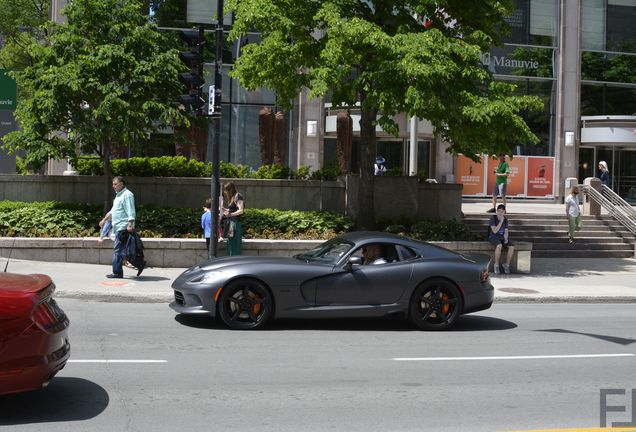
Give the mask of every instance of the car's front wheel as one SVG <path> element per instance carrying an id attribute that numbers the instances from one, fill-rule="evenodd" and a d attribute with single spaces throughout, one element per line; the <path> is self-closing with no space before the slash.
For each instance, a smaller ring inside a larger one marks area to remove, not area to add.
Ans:
<path id="1" fill-rule="evenodd" d="M 442 330 L 451 327 L 456 321 L 460 315 L 463 307 L 463 300 L 457 287 L 449 281 L 442 279 L 434 279 L 425 282 L 416 288 L 413 294 L 409 308 L 409 316 L 411 320 L 415 325 L 424 330 Z"/>
<path id="2" fill-rule="evenodd" d="M 260 282 L 253 280 L 244 279 L 231 282 L 230 284 L 223 288 L 219 300 L 219 314 L 224 323 L 230 328 L 239 330 L 254 329 L 262 327 L 268 322 L 272 315 L 273 311 L 273 300 L 271 295 L 267 288 Z"/>

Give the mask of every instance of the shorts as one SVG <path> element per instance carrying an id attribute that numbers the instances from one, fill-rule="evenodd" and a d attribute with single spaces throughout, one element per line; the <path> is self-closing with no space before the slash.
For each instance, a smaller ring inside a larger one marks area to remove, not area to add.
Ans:
<path id="1" fill-rule="evenodd" d="M 501 244 L 503 247 L 514 246 L 514 245 L 509 239 L 507 244 L 503 242 L 505 241 L 503 236 L 498 234 L 494 234 L 496 235 L 490 235 L 488 239 L 490 243 L 494 246 L 497 246 Z"/>
<path id="2" fill-rule="evenodd" d="M 492 196 L 495 198 L 498 196 L 500 196 L 503 198 L 507 197 L 506 196 L 507 183 L 499 184 L 495 183 Z"/>

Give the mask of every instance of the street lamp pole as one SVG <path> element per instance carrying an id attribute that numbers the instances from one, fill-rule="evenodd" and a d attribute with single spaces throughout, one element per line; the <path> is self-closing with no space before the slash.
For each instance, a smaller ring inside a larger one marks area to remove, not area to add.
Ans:
<path id="1" fill-rule="evenodd" d="M 224 41 L 223 24 L 223 18 L 224 0 L 217 0 L 216 46 L 214 88 L 214 136 L 211 159 L 212 167 L 211 189 L 212 199 L 212 224 L 210 248 L 208 252 L 208 258 L 216 258 L 218 249 L 218 229 L 220 217 L 219 210 L 220 182 L 219 178 L 220 140 L 220 128 L 222 100 L 222 77 L 221 73 Z"/>

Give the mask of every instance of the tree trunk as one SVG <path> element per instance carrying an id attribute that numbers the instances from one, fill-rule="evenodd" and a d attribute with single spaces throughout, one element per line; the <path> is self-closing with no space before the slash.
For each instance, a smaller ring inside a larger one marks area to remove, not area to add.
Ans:
<path id="1" fill-rule="evenodd" d="M 113 198 L 112 193 L 113 193 L 112 186 L 112 179 L 113 175 L 110 163 L 111 149 L 111 145 L 110 140 L 107 136 L 102 139 L 102 155 L 104 178 L 104 201 L 103 206 L 104 210 L 104 214 L 110 210 L 112 206 L 112 202 Z"/>
<path id="2" fill-rule="evenodd" d="M 288 127 L 287 126 L 287 121 L 283 112 L 282 111 L 278 111 L 275 116 L 275 122 L 274 145 L 273 163 L 277 164 L 286 165 L 286 152 L 288 143 L 287 136 Z"/>
<path id="3" fill-rule="evenodd" d="M 340 111 L 337 115 L 337 152 L 340 174 L 345 174 L 351 172 L 351 158 L 353 129 L 353 121 L 348 111 Z"/>
<path id="4" fill-rule="evenodd" d="M 275 117 L 270 107 L 263 107 L 259 112 L 259 142 L 261 163 L 264 165 L 268 165 L 272 164 L 273 156 L 273 149 L 272 149 L 274 137 Z"/>
<path id="5" fill-rule="evenodd" d="M 359 147 L 360 172 L 361 178 L 358 200 L 358 217 L 357 224 L 360 229 L 375 229 L 374 195 L 374 172 L 373 168 L 375 159 L 376 145 L 376 139 L 375 122 L 377 114 L 377 109 L 370 109 L 361 108 L 360 131 L 361 141 Z M 364 105 L 364 101 L 361 96 L 362 107 Z"/>

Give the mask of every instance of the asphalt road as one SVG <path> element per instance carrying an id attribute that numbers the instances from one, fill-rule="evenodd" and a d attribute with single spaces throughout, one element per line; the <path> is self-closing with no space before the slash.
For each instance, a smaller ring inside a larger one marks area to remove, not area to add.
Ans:
<path id="1" fill-rule="evenodd" d="M 405 322 L 384 320 L 278 321 L 265 331 L 231 332 L 209 318 L 175 316 L 165 303 L 110 303 L 61 298 L 58 302 L 71 318 L 72 361 L 43 391 L 0 398 L 0 430 L 23 431 L 174 431 L 178 430 L 237 431 L 497 431 L 600 426 L 600 389 L 625 390 L 625 394 L 608 395 L 606 405 L 627 407 L 625 412 L 607 412 L 607 424 L 632 421 L 631 391 L 636 388 L 636 304 L 497 304 L 490 310 L 462 318 L 453 332 L 418 332 Z"/>

